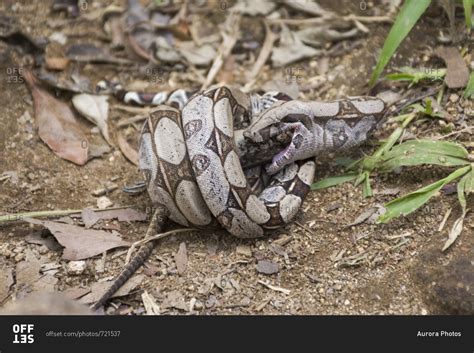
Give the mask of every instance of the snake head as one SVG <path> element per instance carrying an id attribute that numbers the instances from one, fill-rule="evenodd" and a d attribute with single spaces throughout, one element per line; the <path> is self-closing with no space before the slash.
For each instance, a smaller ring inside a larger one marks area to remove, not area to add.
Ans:
<path id="1" fill-rule="evenodd" d="M 268 174 L 273 174 L 280 170 L 286 165 L 296 161 L 318 156 L 324 153 L 333 151 L 337 152 L 346 150 L 359 145 L 366 140 L 370 133 L 382 118 L 386 109 L 386 105 L 381 99 L 372 97 L 354 97 L 331 102 L 305 102 L 296 100 L 284 102 L 278 102 L 258 116 L 244 132 L 244 137 L 256 143 L 260 143 L 269 139 L 277 138 L 281 134 L 292 134 L 291 141 L 289 145 L 274 156 L 271 163 L 265 167 Z"/>

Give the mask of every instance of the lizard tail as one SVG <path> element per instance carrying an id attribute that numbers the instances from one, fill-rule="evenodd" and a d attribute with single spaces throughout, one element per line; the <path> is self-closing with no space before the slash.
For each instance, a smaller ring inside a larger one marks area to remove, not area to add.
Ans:
<path id="1" fill-rule="evenodd" d="M 140 247 L 136 254 L 129 263 L 125 265 L 125 267 L 122 271 L 116 278 L 111 286 L 94 305 L 91 306 L 91 310 L 95 311 L 106 303 L 120 287 L 122 287 L 130 278 L 144 263 L 151 254 L 155 245 L 155 241 L 149 241 Z M 152 234 L 161 233 L 165 222 L 167 218 L 167 214 L 164 208 L 158 207 L 154 213 L 145 236 L 145 239 L 151 236 Z"/>

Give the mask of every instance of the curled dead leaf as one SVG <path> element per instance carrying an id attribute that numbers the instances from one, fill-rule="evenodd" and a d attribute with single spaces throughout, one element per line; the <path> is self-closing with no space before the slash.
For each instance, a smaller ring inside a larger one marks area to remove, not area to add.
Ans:
<path id="1" fill-rule="evenodd" d="M 93 123 L 98 127 L 102 135 L 105 139 L 109 145 L 112 145 L 109 135 L 107 123 L 108 117 L 109 106 L 108 101 L 108 96 L 95 95 L 85 94 L 78 94 L 73 97 L 72 102 L 77 111 L 86 118 Z"/>
<path id="2" fill-rule="evenodd" d="M 29 70 L 25 70 L 24 77 L 33 96 L 36 122 L 39 136 L 53 151 L 58 156 L 79 165 L 84 165 L 88 160 L 88 155 L 89 143 L 81 127 L 77 121 L 73 113 L 67 104 L 58 100 L 44 90 L 38 87 L 34 76 Z"/>

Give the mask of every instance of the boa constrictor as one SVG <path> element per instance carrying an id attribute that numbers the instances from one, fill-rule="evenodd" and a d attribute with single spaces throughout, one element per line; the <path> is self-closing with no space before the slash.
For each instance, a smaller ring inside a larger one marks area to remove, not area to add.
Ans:
<path id="1" fill-rule="evenodd" d="M 166 102 L 183 110 L 167 106 L 160 106 L 152 111 L 144 124 L 140 138 L 139 159 L 151 200 L 174 221 L 184 226 L 207 228 L 219 224 L 236 237 L 249 238 L 262 236 L 267 231 L 282 227 L 295 217 L 314 179 L 315 163 L 310 158 L 329 151 L 339 151 L 356 146 L 363 142 L 385 112 L 385 103 L 379 99 L 370 97 L 356 97 L 330 102 L 310 102 L 294 101 L 279 93 L 270 93 L 263 96 L 248 96 L 238 90 L 226 87 L 220 87 L 195 94 L 189 99 L 186 93 L 160 94 L 160 98 L 149 96 L 145 97 L 148 102 Z M 103 304 L 141 264 L 153 248 L 150 243 L 140 249 L 136 258 L 126 267 L 106 294 L 96 303 L 95 308 Z M 265 174 L 252 183 L 247 170 L 242 169 L 242 163 L 250 166 L 255 159 L 265 166 Z M 131 92 L 128 96 L 138 100 L 142 98 L 139 93 Z"/>

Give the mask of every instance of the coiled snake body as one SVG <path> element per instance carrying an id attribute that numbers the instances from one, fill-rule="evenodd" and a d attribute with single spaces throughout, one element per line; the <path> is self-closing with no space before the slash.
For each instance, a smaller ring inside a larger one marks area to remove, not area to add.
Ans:
<path id="1" fill-rule="evenodd" d="M 233 235 L 242 238 L 260 237 L 269 231 L 284 226 L 295 217 L 314 179 L 315 163 L 311 158 L 330 151 L 338 151 L 359 145 L 376 125 L 385 111 L 385 103 L 379 99 L 370 97 L 358 97 L 329 102 L 306 102 L 291 100 L 281 93 L 270 93 L 263 96 L 249 96 L 234 88 L 220 87 L 197 93 L 189 99 L 185 93 L 161 94 L 159 98 L 147 96 L 148 101 L 175 103 L 181 110 L 168 106 L 159 106 L 151 112 L 143 127 L 140 139 L 139 155 L 140 167 L 145 177 L 146 187 L 153 203 L 171 219 L 181 225 L 202 228 L 220 225 Z M 144 261 L 153 248 L 150 242 L 139 250 L 137 257 L 130 262 L 106 294 L 94 305 L 95 309 L 104 303 Z M 264 169 L 261 175 L 252 174 L 256 160 Z M 129 97 L 140 99 L 139 93 L 129 93 Z M 244 169 L 241 165 L 253 167 Z M 159 218 L 164 221 L 162 213 Z"/>

